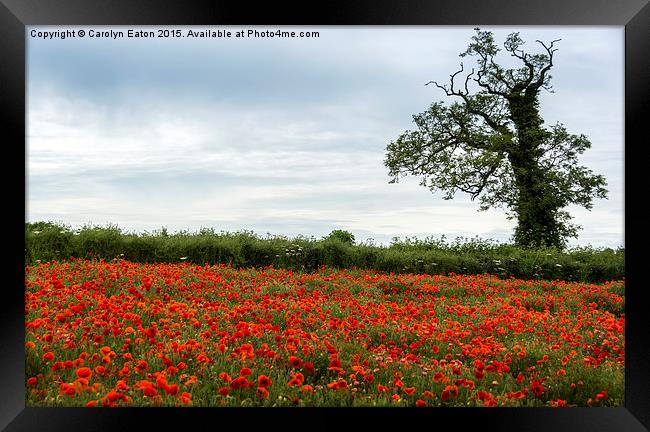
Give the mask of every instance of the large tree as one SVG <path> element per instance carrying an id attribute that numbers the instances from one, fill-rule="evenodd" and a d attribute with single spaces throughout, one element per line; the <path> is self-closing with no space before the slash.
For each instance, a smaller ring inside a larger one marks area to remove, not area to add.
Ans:
<path id="1" fill-rule="evenodd" d="M 413 116 L 416 130 L 408 130 L 388 145 L 384 162 L 394 183 L 406 174 L 421 177 L 421 183 L 433 192 L 442 190 L 444 199 L 451 199 L 457 191 L 469 194 L 472 200 L 479 199 L 481 210 L 496 207 L 505 208 L 509 217 L 518 219 L 513 241 L 518 245 L 528 247 L 565 247 L 567 238 L 576 237 L 579 226 L 570 223 L 572 218 L 565 208 L 572 203 L 591 210 L 593 197 L 607 198 L 605 178 L 578 164 L 578 156 L 592 145 L 586 136 L 570 134 L 561 123 L 545 127 L 539 108 L 539 96 L 542 89 L 552 93 L 550 72 L 559 40 L 544 43 L 538 40 L 539 52 L 530 54 L 522 49 L 524 42 L 516 31 L 507 37 L 503 46 L 517 65 L 511 69 L 495 62 L 500 49 L 495 43 L 493 33 L 477 29 L 467 49 L 460 56 L 474 59 L 477 63 L 473 69 L 466 68 L 461 61 L 460 69 L 451 75 L 448 84 L 429 81 L 451 98 L 451 103 L 435 102 L 424 112 Z"/>

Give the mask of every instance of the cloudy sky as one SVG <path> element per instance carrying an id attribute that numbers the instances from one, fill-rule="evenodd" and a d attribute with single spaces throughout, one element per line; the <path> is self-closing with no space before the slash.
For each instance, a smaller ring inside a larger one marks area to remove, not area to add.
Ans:
<path id="1" fill-rule="evenodd" d="M 383 163 L 386 145 L 412 126 L 412 115 L 423 111 L 434 101 L 447 99 L 438 88 L 423 85 L 430 80 L 444 81 L 459 67 L 460 57 L 474 32 L 471 27 L 285 27 L 281 30 L 319 31 L 318 38 L 73 38 L 44 40 L 28 36 L 27 154 L 27 221 L 56 221 L 77 227 L 87 224 L 116 224 L 127 231 L 188 230 L 211 227 L 219 231 L 252 230 L 259 234 L 322 236 L 334 229 L 350 230 L 357 239 L 388 243 L 393 236 L 479 237 L 508 241 L 516 224 L 501 210 L 478 212 L 478 204 L 462 194 L 449 202 L 419 185 L 419 179 L 412 177 L 391 185 Z M 500 46 L 508 32 L 519 31 L 529 50 L 537 50 L 536 38 L 545 41 L 561 38 L 552 73 L 555 92 L 541 95 L 541 111 L 547 125 L 562 121 L 571 133 L 585 133 L 593 145 L 582 157 L 582 163 L 608 179 L 609 200 L 595 200 L 593 209 L 569 208 L 582 230 L 572 245 L 623 246 L 623 84 L 624 27 L 483 27 L 493 31 Z M 32 27 L 53 32 L 66 27 Z"/>

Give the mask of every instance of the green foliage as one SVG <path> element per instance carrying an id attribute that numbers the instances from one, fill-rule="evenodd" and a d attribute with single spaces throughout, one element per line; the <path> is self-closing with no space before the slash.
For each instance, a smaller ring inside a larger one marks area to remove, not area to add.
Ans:
<path id="1" fill-rule="evenodd" d="M 45 261 L 49 261 L 63 257 L 68 257 L 72 252 L 70 243 L 73 236 L 72 232 L 68 226 L 52 222 L 37 222 L 35 223 L 26 223 L 25 230 L 26 237 L 25 248 L 25 258 L 26 262 L 33 262 L 37 260 Z"/>
<path id="2" fill-rule="evenodd" d="M 200 264 L 226 263 L 238 267 L 264 267 L 271 266 L 302 271 L 317 271 L 322 267 L 372 269 L 391 273 L 466 274 L 490 273 L 503 278 L 512 277 L 528 279 L 598 282 L 624 279 L 624 248 L 612 249 L 578 248 L 566 251 L 555 248 L 530 249 L 478 238 L 457 238 L 451 242 L 444 238 L 395 238 L 389 246 L 377 246 L 370 243 L 354 244 L 331 235 L 321 240 L 299 237 L 291 239 L 281 236 L 268 236 L 264 238 L 247 231 L 231 233 L 203 229 L 197 233 L 125 233 L 116 226 L 101 227 L 85 226 L 78 230 L 54 223 L 38 222 L 26 225 L 26 262 L 30 264 L 55 260 L 65 260 L 71 257 L 111 260 L 120 258 L 137 262 L 159 263 L 164 262 L 176 263 L 189 262 Z"/>
<path id="3" fill-rule="evenodd" d="M 343 230 L 334 230 L 327 236 L 323 239 L 336 240 L 351 245 L 355 244 L 355 236 L 351 233 L 347 231 Z"/>

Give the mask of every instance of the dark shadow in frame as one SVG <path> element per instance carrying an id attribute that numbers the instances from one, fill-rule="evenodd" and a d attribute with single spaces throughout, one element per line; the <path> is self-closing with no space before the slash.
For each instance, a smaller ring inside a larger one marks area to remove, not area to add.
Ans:
<path id="1" fill-rule="evenodd" d="M 152 430 L 234 427 L 248 429 L 270 427 L 280 421 L 280 427 L 307 428 L 371 427 L 375 424 L 403 428 L 477 428 L 492 430 L 559 431 L 641 431 L 650 429 L 649 321 L 642 298 L 643 291 L 648 289 L 642 281 L 642 253 L 647 227 L 641 225 L 647 218 L 636 177 L 647 167 L 634 165 L 643 162 L 642 149 L 647 143 L 647 107 L 650 100 L 650 7 L 647 0 L 472 0 L 398 1 L 379 3 L 375 1 L 336 1 L 284 6 L 269 2 L 253 5 L 244 2 L 200 1 L 177 2 L 118 0 L 0 0 L 0 114 L 6 127 L 2 129 L 5 168 L 2 172 L 5 195 L 17 196 L 3 208 L 11 247 L 3 270 L 8 277 L 2 293 L 0 323 L 0 370 L 2 394 L 0 398 L 0 427 L 10 431 L 35 430 L 127 430 L 145 427 Z M 26 197 L 26 186 L 17 176 L 26 173 L 25 115 L 26 25 L 92 25 L 438 25 L 596 25 L 625 26 L 625 193 L 634 198 L 625 202 L 626 292 L 626 373 L 625 407 L 553 409 L 540 408 L 368 409 L 337 410 L 329 408 L 306 409 L 122 408 L 113 410 L 73 408 L 25 408 L 24 322 L 24 255 L 19 250 L 24 244 L 25 207 L 21 207 L 21 194 Z"/>

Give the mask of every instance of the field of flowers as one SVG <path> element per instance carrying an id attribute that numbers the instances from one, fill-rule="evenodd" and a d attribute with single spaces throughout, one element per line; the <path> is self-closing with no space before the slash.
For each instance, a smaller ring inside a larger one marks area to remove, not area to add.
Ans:
<path id="1" fill-rule="evenodd" d="M 104 261 L 71 260 L 27 266 L 25 279 L 26 371 L 27 406 L 402 406 L 417 407 L 448 406 L 619 406 L 624 404 L 624 281 L 613 281 L 598 285 L 552 281 L 503 280 L 493 276 L 386 274 L 373 271 L 324 269 L 310 274 L 276 269 L 238 269 L 223 265 L 165 264 L 140 264 L 122 260 Z"/>

